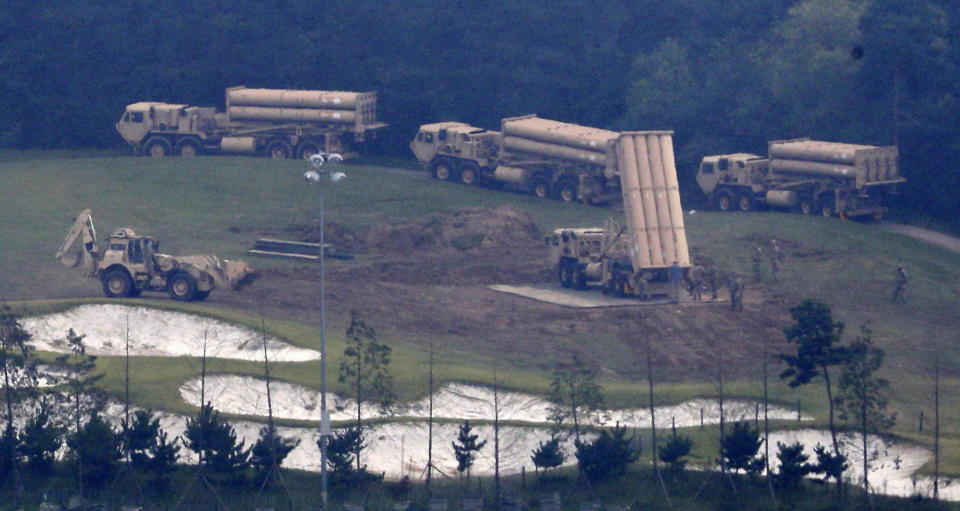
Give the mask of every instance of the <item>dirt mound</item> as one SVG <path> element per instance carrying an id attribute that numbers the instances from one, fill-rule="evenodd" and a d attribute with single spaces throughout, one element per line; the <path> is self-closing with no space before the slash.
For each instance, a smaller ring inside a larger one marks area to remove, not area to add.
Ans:
<path id="1" fill-rule="evenodd" d="M 457 211 L 450 214 L 435 215 L 427 219 L 398 224 L 381 224 L 370 229 L 366 237 L 366 245 L 379 253 L 406 254 L 416 251 L 449 249 L 466 251 L 477 248 L 510 247 L 521 245 L 529 245 L 530 241 L 540 239 L 541 233 L 529 215 L 523 211 L 507 205 L 494 208 L 470 208 Z"/>

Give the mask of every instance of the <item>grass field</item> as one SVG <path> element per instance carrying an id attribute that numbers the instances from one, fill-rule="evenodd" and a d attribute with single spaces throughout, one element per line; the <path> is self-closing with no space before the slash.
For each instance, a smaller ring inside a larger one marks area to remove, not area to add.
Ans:
<path id="1" fill-rule="evenodd" d="M 59 309 L 82 297 L 99 297 L 99 284 L 61 266 L 52 257 L 77 212 L 91 207 L 101 237 L 115 227 L 128 226 L 159 239 L 164 253 L 213 253 L 228 259 L 241 258 L 257 236 L 284 235 L 292 225 L 316 225 L 316 191 L 303 183 L 304 162 L 231 157 L 149 159 L 129 157 L 57 157 L 65 155 L 4 153 L 0 155 L 0 174 L 5 178 L 0 193 L 0 300 L 14 303 L 16 309 L 33 313 Z M 879 229 L 872 224 L 770 212 L 727 214 L 697 211 L 684 216 L 691 249 L 724 267 L 749 275 L 751 246 L 779 238 L 790 256 L 777 283 L 766 288 L 766 300 L 782 305 L 783 311 L 808 296 L 831 304 L 836 318 L 846 323 L 849 338 L 868 321 L 876 344 L 888 352 L 884 374 L 892 383 L 892 407 L 900 415 L 895 433 L 930 445 L 931 422 L 918 434 L 916 421 L 921 409 L 932 418 L 932 367 L 937 356 L 943 367 L 943 431 L 946 449 L 941 468 L 960 476 L 960 355 L 954 348 L 960 341 L 960 255 Z M 357 229 L 454 211 L 466 207 L 489 207 L 509 203 L 529 213 L 543 233 L 560 226 L 598 226 L 613 213 L 610 209 L 538 200 L 526 195 L 438 183 L 413 172 L 353 164 L 343 166 L 350 177 L 325 193 L 327 220 Z M 134 360 L 135 371 L 134 398 L 141 406 L 187 412 L 173 385 L 199 373 L 198 360 Z M 417 334 L 377 326 L 394 347 L 393 372 L 406 395 L 422 393 L 425 351 Z M 490 356 L 478 358 L 469 352 L 448 351 L 437 345 L 437 379 L 491 382 Z M 160 298 L 141 303 L 209 314 L 258 328 L 260 320 L 255 310 L 235 310 L 212 303 L 180 305 Z M 657 401 L 672 402 L 717 391 L 700 374 L 657 387 Z M 507 365 L 498 376 L 507 387 L 542 394 L 548 389 L 549 373 L 540 369 L 520 370 Z M 645 404 L 645 383 L 619 377 L 604 377 L 609 402 L 621 406 Z M 317 347 L 316 326 L 270 317 L 267 329 L 303 347 Z M 825 420 L 825 406 L 816 387 L 795 391 L 775 381 L 771 396 L 787 404 L 802 398 L 805 411 Z M 281 379 L 317 387 L 318 363 L 280 364 L 271 371 Z M 890 304 L 894 268 L 903 263 L 911 276 L 906 305 Z M 122 360 L 103 357 L 98 364 L 108 374 L 103 383 L 116 393 L 122 386 Z M 214 361 L 212 371 L 259 375 L 260 363 Z M 728 395 L 759 396 L 761 384 L 755 379 L 741 379 L 727 383 Z M 328 352 L 341 353 L 343 317 L 332 317 Z M 256 260 L 258 267 L 298 268 L 296 262 Z"/>

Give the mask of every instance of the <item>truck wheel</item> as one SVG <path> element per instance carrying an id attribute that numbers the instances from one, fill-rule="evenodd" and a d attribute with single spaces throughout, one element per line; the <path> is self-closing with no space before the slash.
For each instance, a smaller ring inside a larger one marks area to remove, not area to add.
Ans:
<path id="1" fill-rule="evenodd" d="M 573 287 L 578 290 L 584 290 L 587 288 L 587 284 L 586 275 L 578 268 L 573 271 Z"/>
<path id="2" fill-rule="evenodd" d="M 191 301 L 195 299 L 197 294 L 197 287 L 194 278 L 189 274 L 180 270 L 172 276 L 168 282 L 168 290 L 171 297 L 176 300 L 181 301 Z"/>
<path id="3" fill-rule="evenodd" d="M 177 142 L 176 147 L 176 153 L 182 157 L 194 157 L 202 153 L 201 144 L 196 139 L 188 138 L 184 138 Z"/>
<path id="4" fill-rule="evenodd" d="M 450 159 L 442 158 L 434 162 L 431 169 L 431 175 L 436 179 L 442 181 L 452 181 L 454 174 L 453 167 L 453 163 Z"/>
<path id="5" fill-rule="evenodd" d="M 559 186 L 557 193 L 557 198 L 564 202 L 572 202 L 577 200 L 578 192 L 576 184 L 569 181 L 564 181 Z"/>
<path id="6" fill-rule="evenodd" d="M 745 192 L 739 196 L 738 200 L 738 204 L 740 211 L 747 212 L 754 210 L 756 206 L 754 198 L 749 194 L 752 192 Z"/>
<path id="7" fill-rule="evenodd" d="M 825 200 L 820 202 L 820 208 L 819 208 L 821 216 L 828 218 L 833 216 L 833 209 L 834 209 L 832 201 Z"/>
<path id="8" fill-rule="evenodd" d="M 537 176 L 531 181 L 532 191 L 535 196 L 539 198 L 547 198 L 550 196 L 551 188 L 549 181 L 545 178 L 541 176 Z"/>
<path id="9" fill-rule="evenodd" d="M 477 184 L 479 169 L 476 163 L 472 162 L 465 162 L 462 167 L 459 174 L 459 179 L 462 184 L 470 186 Z"/>
<path id="10" fill-rule="evenodd" d="M 802 199 L 799 205 L 800 212 L 804 215 L 809 215 L 813 214 L 814 210 L 814 205 L 811 199 Z"/>
<path id="11" fill-rule="evenodd" d="M 129 275 L 124 271 L 120 269 L 113 269 L 105 273 L 102 277 L 103 291 L 106 296 L 112 298 L 121 298 L 130 296 L 133 288 L 133 284 Z"/>
<path id="12" fill-rule="evenodd" d="M 724 212 L 729 212 L 733 210 L 734 204 L 734 200 L 733 195 L 730 191 L 726 190 L 722 190 L 717 193 L 715 201 L 717 206 L 717 209 Z"/>
<path id="13" fill-rule="evenodd" d="M 171 154 L 171 148 L 169 143 L 166 139 L 159 137 L 153 137 L 146 142 L 145 146 L 145 154 L 146 154 L 152 157 L 164 157 Z"/>
<path id="14" fill-rule="evenodd" d="M 558 278 L 560 285 L 564 288 L 568 288 L 572 287 L 573 283 L 573 277 L 571 265 L 566 261 L 561 261 L 558 266 Z"/>
<path id="15" fill-rule="evenodd" d="M 290 145 L 284 141 L 277 140 L 268 144 L 266 148 L 266 156 L 275 159 L 286 159 L 291 157 L 292 153 L 292 149 Z"/>
<path id="16" fill-rule="evenodd" d="M 319 153 L 320 151 L 317 145 L 311 142 L 307 142 L 300 144 L 297 150 L 298 152 L 298 156 L 300 159 L 307 160 L 313 155 Z"/>

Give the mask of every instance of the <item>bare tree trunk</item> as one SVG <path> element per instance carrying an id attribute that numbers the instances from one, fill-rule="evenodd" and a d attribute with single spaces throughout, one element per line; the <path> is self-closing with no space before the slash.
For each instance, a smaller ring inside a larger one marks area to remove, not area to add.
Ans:
<path id="1" fill-rule="evenodd" d="M 940 364 L 939 351 L 935 349 L 935 367 L 934 410 L 935 414 L 934 435 L 934 444 L 935 470 L 933 488 L 933 499 L 937 502 L 939 495 L 939 453 L 940 425 L 939 421 L 940 403 Z"/>
<path id="2" fill-rule="evenodd" d="M 765 471 L 768 488 L 773 501 L 774 509 L 778 507 L 776 496 L 773 485 L 770 469 L 770 447 L 768 409 L 769 400 L 768 391 L 768 369 L 769 363 L 768 342 L 765 341 L 763 347 L 763 404 L 764 426 Z"/>
<path id="3" fill-rule="evenodd" d="M 646 360 L 649 388 L 649 403 L 651 418 L 651 438 L 652 442 L 651 455 L 654 473 L 661 487 L 669 509 L 672 508 L 671 500 L 666 486 L 658 467 L 658 457 L 656 429 L 654 393 L 654 383 L 652 371 L 652 365 L 651 348 L 649 340 L 647 338 L 646 347 Z"/>
<path id="4" fill-rule="evenodd" d="M 834 401 L 832 395 L 832 389 L 828 366 L 822 366 L 828 400 L 829 427 L 834 452 L 834 456 L 841 456 L 835 423 L 835 418 Z M 842 474 L 838 474 L 836 478 L 838 492 L 843 496 L 843 485 Z"/>
<path id="5" fill-rule="evenodd" d="M 500 493 L 501 489 L 500 482 L 500 470 L 499 427 L 499 387 L 498 376 L 496 367 L 494 367 L 494 435 L 495 479 L 495 489 L 496 509 L 499 509 L 500 503 Z"/>
<path id="6" fill-rule="evenodd" d="M 433 418 L 433 403 L 434 381 L 434 362 L 433 345 L 431 342 L 429 356 L 429 384 L 428 429 L 428 458 L 426 480 L 428 495 L 430 495 L 431 490 L 430 486 L 433 468 L 432 457 L 432 440 Z"/>

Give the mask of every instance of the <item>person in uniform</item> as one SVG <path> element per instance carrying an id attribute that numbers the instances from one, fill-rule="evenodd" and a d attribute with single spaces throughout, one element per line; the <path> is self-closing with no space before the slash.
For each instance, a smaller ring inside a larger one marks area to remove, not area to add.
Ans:
<path id="1" fill-rule="evenodd" d="M 761 266 L 763 259 L 763 251 L 761 246 L 759 244 L 755 245 L 752 257 L 753 274 L 756 282 L 761 282 Z"/>
<path id="2" fill-rule="evenodd" d="M 680 289 L 681 281 L 683 278 L 683 273 L 678 263 L 675 259 L 669 270 L 669 279 L 671 286 L 671 303 L 679 303 L 680 295 Z"/>
<path id="3" fill-rule="evenodd" d="M 780 266 L 783 262 L 783 253 L 776 239 L 773 239 L 771 243 L 771 250 L 770 259 L 772 276 L 773 280 L 777 282 Z"/>
<path id="4" fill-rule="evenodd" d="M 897 268 L 895 287 L 892 299 L 892 303 L 903 303 L 904 301 L 905 288 L 907 283 L 908 277 L 906 272 L 902 265 Z"/>
<path id="5" fill-rule="evenodd" d="M 700 301 L 702 298 L 702 293 L 705 271 L 702 265 L 696 265 L 688 272 L 688 287 L 691 298 L 695 301 Z"/>

